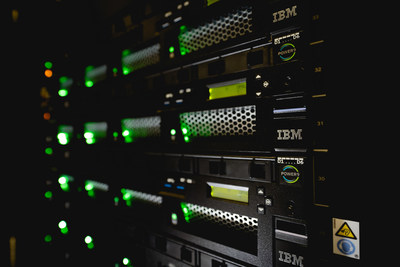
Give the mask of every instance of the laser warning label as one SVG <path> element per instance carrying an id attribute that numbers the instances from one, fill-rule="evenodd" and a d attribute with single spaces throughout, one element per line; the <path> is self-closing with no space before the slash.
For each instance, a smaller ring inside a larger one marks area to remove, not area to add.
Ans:
<path id="1" fill-rule="evenodd" d="M 336 233 L 335 235 L 338 236 L 345 237 L 353 239 L 357 239 L 355 235 L 347 223 L 348 222 L 344 222 L 343 224 Z"/>
<path id="2" fill-rule="evenodd" d="M 333 253 L 339 255 L 348 257 L 356 259 L 360 259 L 360 247 L 359 242 L 360 238 L 359 227 L 359 222 L 341 219 L 333 218 L 332 224 L 333 230 L 332 232 L 333 236 Z"/>

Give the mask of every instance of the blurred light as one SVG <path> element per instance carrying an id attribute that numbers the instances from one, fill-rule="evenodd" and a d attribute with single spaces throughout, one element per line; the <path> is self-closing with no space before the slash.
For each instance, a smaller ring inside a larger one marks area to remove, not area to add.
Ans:
<path id="1" fill-rule="evenodd" d="M 170 132 L 170 133 L 173 137 L 176 133 L 176 130 L 175 129 L 171 129 Z"/>
<path id="2" fill-rule="evenodd" d="M 177 225 L 178 223 L 178 217 L 176 213 L 172 213 L 171 216 L 171 222 L 173 225 Z"/>
<path id="3" fill-rule="evenodd" d="M 12 19 L 14 23 L 18 21 L 19 15 L 19 11 L 15 9 L 13 9 L 12 12 L 11 16 L 12 14 Z"/>
<path id="4" fill-rule="evenodd" d="M 67 234 L 69 230 L 68 229 L 66 221 L 62 220 L 58 223 L 58 226 L 63 234 Z"/>
<path id="5" fill-rule="evenodd" d="M 64 176 L 60 176 L 58 180 L 58 182 L 60 185 L 65 184 L 68 182 L 68 178 Z"/>
<path id="6" fill-rule="evenodd" d="M 47 60 L 44 64 L 44 65 L 47 69 L 51 69 L 53 65 L 52 62 L 48 61 Z"/>
<path id="7" fill-rule="evenodd" d="M 45 195 L 45 198 L 50 199 L 51 199 L 53 194 L 52 193 L 51 191 L 46 191 L 44 195 Z"/>
<path id="8" fill-rule="evenodd" d="M 130 262 L 131 261 L 127 258 L 123 258 L 122 262 L 124 265 L 128 265 Z"/>
<path id="9" fill-rule="evenodd" d="M 89 191 L 94 189 L 94 187 L 92 183 L 86 183 L 85 188 L 86 191 Z"/>
<path id="10" fill-rule="evenodd" d="M 57 138 L 59 142 L 61 145 L 65 145 L 68 144 L 69 140 L 68 142 L 69 137 L 68 139 L 68 134 L 66 133 L 58 133 Z"/>
<path id="11" fill-rule="evenodd" d="M 66 89 L 61 89 L 58 91 L 58 95 L 61 97 L 64 97 L 68 95 L 68 90 Z"/>
<path id="12" fill-rule="evenodd" d="M 58 227 L 61 229 L 63 229 L 67 227 L 67 225 L 66 221 L 62 220 L 58 223 Z"/>
<path id="13" fill-rule="evenodd" d="M 52 236 L 49 234 L 48 234 L 44 237 L 44 241 L 47 243 L 51 242 L 52 240 Z"/>
<path id="14" fill-rule="evenodd" d="M 125 130 L 122 132 L 122 136 L 126 137 L 127 136 L 130 134 L 129 130 Z"/>
<path id="15" fill-rule="evenodd" d="M 94 134 L 91 132 L 86 132 L 85 131 L 84 136 L 86 139 L 90 139 L 94 137 Z"/>
<path id="16" fill-rule="evenodd" d="M 47 69 L 44 71 L 44 75 L 48 78 L 51 78 L 53 75 L 53 71 L 49 69 Z"/>
<path id="17" fill-rule="evenodd" d="M 48 112 L 46 112 L 43 114 L 43 118 L 46 120 L 50 120 L 51 116 L 52 115 Z"/>
<path id="18" fill-rule="evenodd" d="M 93 249 L 94 247 L 93 239 L 92 237 L 88 235 L 88 237 L 87 235 L 84 239 L 84 241 L 87 245 L 88 249 Z"/>
<path id="19" fill-rule="evenodd" d="M 85 132 L 84 135 L 85 140 L 86 138 L 86 142 L 87 144 L 91 144 L 95 143 L 94 133 L 90 132 Z"/>
<path id="20" fill-rule="evenodd" d="M 86 244 L 92 243 L 93 241 L 92 237 L 90 236 L 86 236 L 84 240 Z"/>
<path id="21" fill-rule="evenodd" d="M 53 149 L 51 147 L 47 147 L 46 149 L 45 147 L 45 153 L 48 155 L 52 155 L 53 153 Z"/>
<path id="22" fill-rule="evenodd" d="M 85 82 L 86 87 L 92 87 L 94 85 L 93 81 L 89 80 Z"/>

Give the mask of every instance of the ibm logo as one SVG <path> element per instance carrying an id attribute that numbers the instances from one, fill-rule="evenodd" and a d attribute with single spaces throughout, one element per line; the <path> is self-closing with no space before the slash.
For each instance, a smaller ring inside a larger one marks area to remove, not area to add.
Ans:
<path id="1" fill-rule="evenodd" d="M 277 132 L 277 140 L 301 140 L 303 139 L 302 134 L 302 130 L 304 129 L 278 129 Z"/>
<path id="2" fill-rule="evenodd" d="M 297 5 L 292 6 L 292 7 L 277 11 L 272 14 L 273 16 L 273 23 L 274 23 L 287 19 L 291 17 L 297 16 L 297 12 L 296 11 Z"/>

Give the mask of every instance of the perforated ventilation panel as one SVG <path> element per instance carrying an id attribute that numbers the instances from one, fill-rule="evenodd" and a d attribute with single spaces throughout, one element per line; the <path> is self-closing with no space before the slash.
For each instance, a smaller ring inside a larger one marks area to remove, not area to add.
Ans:
<path id="1" fill-rule="evenodd" d="M 201 137 L 212 136 L 240 136 L 253 135 L 256 131 L 256 105 L 251 105 L 247 106 L 234 107 L 217 109 L 180 113 L 180 122 L 182 131 L 185 136 L 192 137 L 203 136 Z"/>
<path id="2" fill-rule="evenodd" d="M 155 64 L 157 64 L 160 60 L 159 49 L 160 51 L 160 44 L 156 44 L 151 46 L 150 46 L 141 50 L 136 51 L 124 50 L 122 54 L 122 68 L 125 75 L 136 70 Z"/>
<path id="3" fill-rule="evenodd" d="M 238 230 L 242 231 L 251 232 L 257 232 L 258 226 L 258 219 L 246 216 L 215 209 L 189 203 L 186 203 L 186 207 L 190 210 L 186 213 L 190 222 L 197 220 L 204 220 Z"/>
<path id="4" fill-rule="evenodd" d="M 123 119 L 121 122 L 122 130 L 123 130 L 123 135 L 132 135 L 132 137 L 138 138 L 151 137 L 155 137 L 160 136 L 161 118 L 160 116 L 149 116 L 151 117 L 131 118 Z M 125 134 L 124 133 L 126 131 L 127 131 Z"/>
<path id="5" fill-rule="evenodd" d="M 163 200 L 161 196 L 151 194 L 133 190 L 129 189 L 125 189 L 125 192 L 129 194 L 132 198 L 133 201 L 142 201 L 158 205 L 161 205 Z"/>
<path id="6" fill-rule="evenodd" d="M 210 46 L 247 34 L 252 32 L 252 7 L 245 6 L 235 10 L 223 16 L 221 16 L 205 23 L 195 28 L 189 29 L 183 25 L 181 28 L 181 32 L 178 37 L 180 47 L 180 51 L 182 55 Z"/>

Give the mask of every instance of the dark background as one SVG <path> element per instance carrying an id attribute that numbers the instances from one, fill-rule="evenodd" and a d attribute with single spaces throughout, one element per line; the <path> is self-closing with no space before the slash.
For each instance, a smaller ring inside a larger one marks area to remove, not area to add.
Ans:
<path id="1" fill-rule="evenodd" d="M 19 1 L 8 2 L 1 12 L 3 31 L 2 69 L 1 108 L 1 136 L 2 144 L 1 201 L 2 219 L 0 257 L 0 266 L 9 266 L 9 238 L 14 235 L 17 239 L 17 266 L 27 266 L 35 262 L 35 242 L 36 236 L 35 229 L 40 222 L 38 201 L 41 196 L 37 196 L 39 185 L 35 182 L 40 180 L 39 159 L 43 150 L 41 130 L 38 126 L 42 118 L 39 105 L 40 80 L 42 75 L 44 57 L 53 55 L 60 50 L 66 51 L 67 57 L 79 57 L 95 43 L 103 42 L 103 22 L 132 2 L 127 0 L 110 1 L 106 0 L 98 1 L 81 0 L 77 1 Z M 332 53 L 328 56 L 329 76 L 329 89 L 334 104 L 339 105 L 331 113 L 331 126 L 334 143 L 331 156 L 336 166 L 332 171 L 337 179 L 332 189 L 335 194 L 336 210 L 343 218 L 346 213 L 360 218 L 363 237 L 367 239 L 368 224 L 366 218 L 370 218 L 369 208 L 377 209 L 381 204 L 364 201 L 371 196 L 368 191 L 376 176 L 376 162 L 372 159 L 379 157 L 374 149 L 378 146 L 377 137 L 370 133 L 377 115 L 371 114 L 368 95 L 365 90 L 370 87 L 377 74 L 369 76 L 376 64 L 365 64 L 365 58 L 356 55 L 364 54 L 362 48 L 372 53 L 366 46 L 357 46 L 361 53 L 354 54 L 354 43 L 368 42 L 362 37 L 363 22 L 369 19 L 350 11 L 344 12 L 343 4 L 337 3 L 327 11 L 333 22 L 326 30 L 332 32 L 329 42 L 329 48 Z M 370 257 L 371 245 L 363 240 L 361 251 L 363 259 Z M 17 21 L 12 21 L 12 9 L 18 10 L 19 16 Z M 362 209 L 367 209 L 368 215 L 360 214 Z M 359 10 L 356 8 L 346 6 L 346 10 Z M 374 193 L 375 199 L 379 198 L 379 193 Z M 366 101 L 360 100 L 361 95 Z M 364 80 L 369 77 L 369 83 Z"/>

